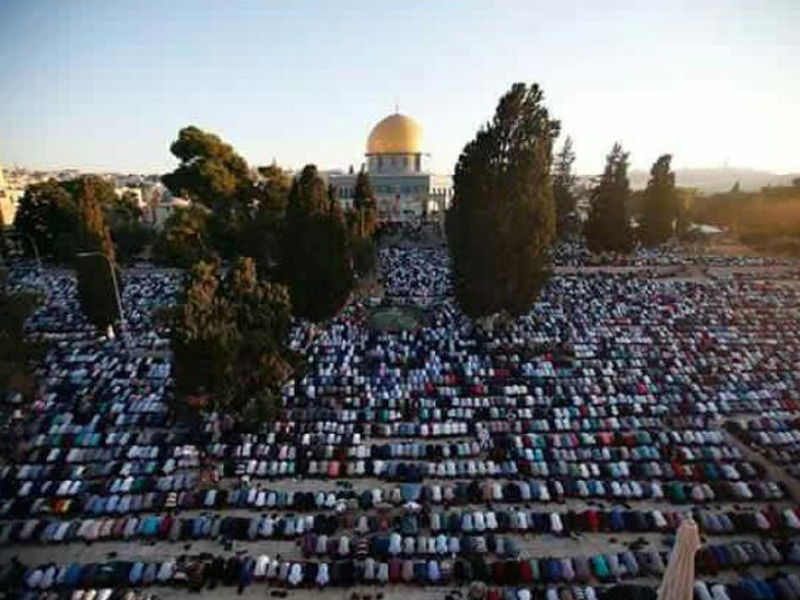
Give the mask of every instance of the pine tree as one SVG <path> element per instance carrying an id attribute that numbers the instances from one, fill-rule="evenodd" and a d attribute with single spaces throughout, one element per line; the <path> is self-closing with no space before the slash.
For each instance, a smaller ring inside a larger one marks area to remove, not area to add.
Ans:
<path id="1" fill-rule="evenodd" d="M 175 196 L 185 197 L 195 203 L 202 204 L 211 210 L 208 221 L 208 238 L 216 252 L 225 257 L 231 258 L 239 255 L 243 241 L 252 219 L 258 194 L 255 185 L 254 176 L 245 160 L 228 144 L 222 141 L 217 135 L 206 132 L 194 126 L 182 128 L 169 150 L 181 161 L 174 171 L 162 176 L 162 181 Z"/>
<path id="2" fill-rule="evenodd" d="M 654 246 L 664 243 L 674 235 L 675 220 L 677 216 L 678 200 L 675 185 L 675 174 L 670 170 L 671 156 L 667 154 L 658 158 L 651 168 L 650 176 L 645 193 L 642 220 L 642 242 L 649 246 Z"/>
<path id="3" fill-rule="evenodd" d="M 316 167 L 308 164 L 292 184 L 287 206 L 283 248 L 283 274 L 290 291 L 292 304 L 296 315 L 317 321 L 334 316 L 347 300 L 353 284 L 353 275 L 345 222 L 339 203 L 330 197 L 323 181 L 318 175 Z"/>
<path id="4" fill-rule="evenodd" d="M 575 212 L 576 204 L 575 186 L 577 179 L 572 170 L 575 159 L 571 138 L 567 136 L 560 152 L 556 156 L 553 172 L 553 192 L 556 214 L 556 228 L 557 236 L 562 239 L 575 232 L 576 218 Z"/>
<path id="5" fill-rule="evenodd" d="M 242 205 L 251 200 L 253 195 L 253 182 L 249 168 L 245 160 L 228 144 L 222 141 L 217 135 L 206 132 L 194 126 L 189 126 L 179 130 L 178 139 L 172 143 L 170 149 L 174 156 L 180 160 L 180 164 L 174 171 L 163 176 L 162 181 L 175 196 L 184 196 L 195 202 L 204 204 L 216 212 L 228 214 L 237 204 Z"/>
<path id="6" fill-rule="evenodd" d="M 627 173 L 629 154 L 623 151 L 621 144 L 617 142 L 613 147 L 611 153 L 607 156 L 605 170 L 598 183 L 592 191 L 589 215 L 585 230 L 588 247 L 593 252 L 630 252 L 635 244 L 628 211 L 628 205 L 630 190 Z"/>
<path id="7" fill-rule="evenodd" d="M 517 83 L 500 99 L 493 120 L 479 130 L 475 138 L 464 147 L 455 170 L 453 202 L 447 214 L 446 229 L 453 265 L 456 296 L 463 310 L 474 318 L 500 312 L 516 315 L 526 312 L 539 295 L 546 276 L 545 253 L 554 236 L 555 220 L 551 181 L 552 147 L 560 127 L 559 122 L 551 119 L 543 102 L 543 94 L 539 86 Z"/>

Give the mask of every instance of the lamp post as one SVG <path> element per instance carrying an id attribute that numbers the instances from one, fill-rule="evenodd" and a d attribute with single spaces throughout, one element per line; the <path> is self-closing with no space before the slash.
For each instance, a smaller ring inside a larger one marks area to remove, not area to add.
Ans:
<path id="1" fill-rule="evenodd" d="M 102 252 L 96 251 L 79 252 L 75 256 L 81 258 L 95 256 L 101 257 L 106 261 L 111 275 L 119 318 L 122 329 L 122 336 L 125 347 L 128 348 L 129 344 L 127 336 L 127 324 L 124 313 L 116 275 L 116 271 L 112 260 L 109 256 Z"/>

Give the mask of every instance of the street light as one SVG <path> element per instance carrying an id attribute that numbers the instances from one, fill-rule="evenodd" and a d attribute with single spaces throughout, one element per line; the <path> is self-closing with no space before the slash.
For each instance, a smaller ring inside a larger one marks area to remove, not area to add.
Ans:
<path id="1" fill-rule="evenodd" d="M 122 336 L 125 347 L 129 347 L 127 336 L 127 324 L 124 313 L 116 275 L 116 271 L 112 260 L 109 256 L 102 252 L 96 251 L 90 251 L 88 252 L 81 252 L 76 254 L 76 257 L 81 258 L 95 256 L 102 257 L 106 262 L 110 270 L 114 290 L 116 303 L 120 322 L 123 332 Z"/>

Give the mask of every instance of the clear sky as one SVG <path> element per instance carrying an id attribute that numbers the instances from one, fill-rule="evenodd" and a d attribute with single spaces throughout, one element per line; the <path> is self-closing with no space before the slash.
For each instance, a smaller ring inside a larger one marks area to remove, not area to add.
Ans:
<path id="1" fill-rule="evenodd" d="M 416 118 L 426 130 L 426 144 L 438 172 L 451 172 L 460 149 L 491 114 L 500 95 L 515 81 L 540 82 L 550 109 L 574 140 L 580 173 L 598 172 L 613 141 L 619 139 L 632 154 L 633 167 L 647 168 L 660 153 L 672 152 L 675 167 L 738 166 L 785 172 L 800 170 L 800 0 L 572 1 L 458 1 L 454 0 L 241 2 L 121 0 L 0 2 L 0 147 L 4 164 L 160 173 L 175 165 L 167 148 L 181 126 L 192 124 L 218 133 L 254 165 L 273 161 L 295 168 L 311 161 L 326 169 L 360 164 L 370 126 L 400 105 L 400 111 Z"/>

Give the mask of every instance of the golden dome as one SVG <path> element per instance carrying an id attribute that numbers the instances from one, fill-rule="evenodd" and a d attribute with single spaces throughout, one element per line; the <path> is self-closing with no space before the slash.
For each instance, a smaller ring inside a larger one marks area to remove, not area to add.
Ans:
<path id="1" fill-rule="evenodd" d="M 422 153 L 422 142 L 423 132 L 421 126 L 411 118 L 398 113 L 389 116 L 380 121 L 372 130 L 367 141 L 367 154 L 417 154 Z"/>

